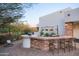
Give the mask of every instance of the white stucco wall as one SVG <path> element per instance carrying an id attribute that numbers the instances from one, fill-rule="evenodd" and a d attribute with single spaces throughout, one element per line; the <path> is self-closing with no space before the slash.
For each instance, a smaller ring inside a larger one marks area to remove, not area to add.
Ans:
<path id="1" fill-rule="evenodd" d="M 64 33 L 64 26 L 65 18 L 65 14 L 67 10 L 71 10 L 69 9 L 65 10 L 67 9 L 63 10 L 60 10 L 63 12 L 58 11 L 47 15 L 45 16 L 40 17 L 39 20 L 39 29 L 40 27 L 49 26 L 57 26 L 58 24 L 58 29 L 59 35 L 63 35 Z"/>
<path id="2" fill-rule="evenodd" d="M 75 22 L 79 21 L 79 8 L 75 8 L 77 9 L 73 9 L 69 11 L 67 11 L 65 17 L 66 17 L 65 22 Z M 67 14 L 70 14 L 70 16 L 67 16 Z"/>
<path id="3" fill-rule="evenodd" d="M 77 9 L 73 9 L 69 11 L 67 11 L 65 17 L 66 17 L 65 22 L 73 22 L 73 36 L 79 39 L 79 8 L 75 8 Z M 70 14 L 70 16 L 67 15 Z"/>

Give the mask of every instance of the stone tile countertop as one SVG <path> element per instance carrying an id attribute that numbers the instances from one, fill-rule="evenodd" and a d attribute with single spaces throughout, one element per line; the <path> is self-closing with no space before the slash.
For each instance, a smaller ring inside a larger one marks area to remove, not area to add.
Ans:
<path id="1" fill-rule="evenodd" d="M 64 36 L 52 37 L 43 37 L 39 36 L 41 37 L 36 37 L 30 36 L 31 39 L 37 39 L 46 40 L 57 39 L 74 39 L 76 37 L 68 36 Z"/>

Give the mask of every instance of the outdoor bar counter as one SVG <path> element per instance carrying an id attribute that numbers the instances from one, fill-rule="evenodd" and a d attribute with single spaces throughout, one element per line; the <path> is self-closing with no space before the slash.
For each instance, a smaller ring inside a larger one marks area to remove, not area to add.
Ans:
<path id="1" fill-rule="evenodd" d="M 51 40 L 56 40 L 57 41 L 62 40 L 66 39 L 64 40 L 69 39 L 75 39 L 71 36 L 60 36 L 58 37 L 30 37 L 31 42 L 31 46 L 32 48 L 36 48 L 42 50 L 47 50 L 48 52 L 49 48 L 49 43 L 53 41 Z"/>

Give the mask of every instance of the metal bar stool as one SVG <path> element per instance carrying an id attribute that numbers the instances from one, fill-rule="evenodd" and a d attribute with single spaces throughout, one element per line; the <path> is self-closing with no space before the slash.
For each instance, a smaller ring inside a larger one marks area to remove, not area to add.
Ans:
<path id="1" fill-rule="evenodd" d="M 53 51 L 53 55 L 54 54 L 54 50 L 55 48 L 54 44 L 54 40 L 50 40 L 49 43 L 49 51 Z"/>
<path id="2" fill-rule="evenodd" d="M 57 54 L 59 54 L 59 50 L 60 48 L 59 43 L 59 39 L 57 40 L 51 40 L 49 44 L 49 47 L 50 51 L 53 51 L 53 54 L 57 52 Z"/>
<path id="3" fill-rule="evenodd" d="M 61 39 L 59 40 L 60 50 L 64 50 L 64 54 L 65 52 L 65 39 Z"/>
<path id="4" fill-rule="evenodd" d="M 73 42 L 73 49 L 77 50 L 76 49 L 76 39 L 74 37 Z"/>
<path id="5" fill-rule="evenodd" d="M 73 51 L 73 45 L 72 41 L 74 41 L 70 38 L 71 39 L 65 39 L 65 50 L 67 48 L 69 51 L 70 53 L 71 48 Z"/>

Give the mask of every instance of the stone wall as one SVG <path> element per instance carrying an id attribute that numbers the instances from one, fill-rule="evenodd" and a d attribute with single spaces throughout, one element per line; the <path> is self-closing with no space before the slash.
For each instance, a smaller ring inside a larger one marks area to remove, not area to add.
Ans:
<path id="1" fill-rule="evenodd" d="M 71 22 L 67 22 L 69 23 L 65 23 L 65 30 L 64 35 L 69 36 L 73 36 L 73 23 Z"/>
<path id="2" fill-rule="evenodd" d="M 43 40 L 31 39 L 31 46 L 32 48 L 36 48 L 44 51 L 48 51 L 49 49 L 49 41 L 45 40 Z"/>

